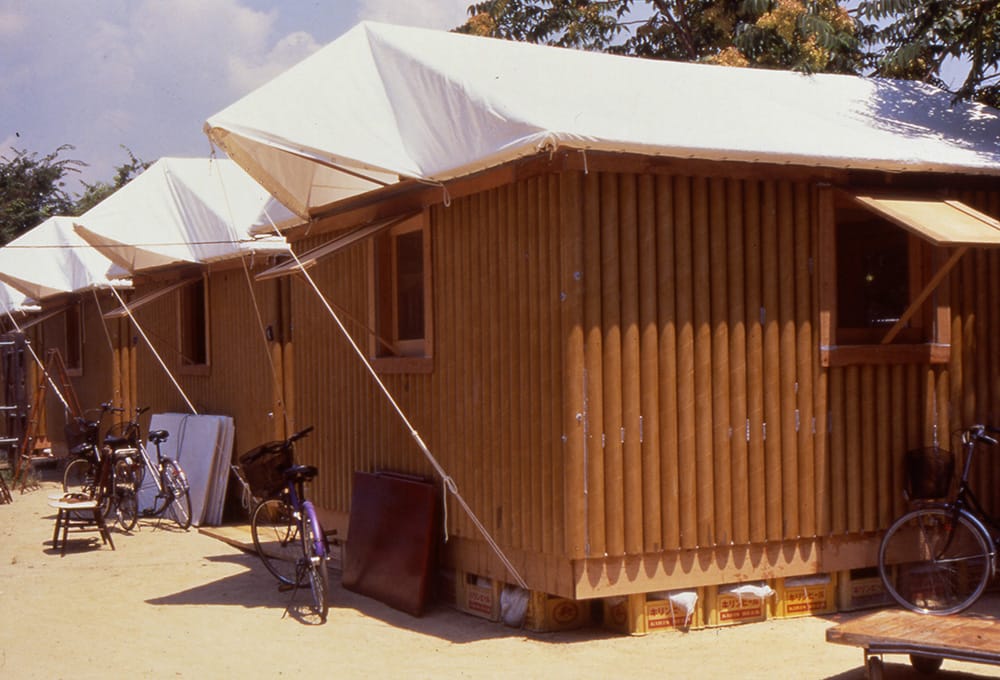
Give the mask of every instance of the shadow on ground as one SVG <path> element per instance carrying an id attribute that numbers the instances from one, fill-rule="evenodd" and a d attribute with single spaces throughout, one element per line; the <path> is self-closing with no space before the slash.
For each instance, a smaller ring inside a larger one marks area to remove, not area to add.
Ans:
<path id="1" fill-rule="evenodd" d="M 444 604 L 432 604 L 423 616 L 417 617 L 394 609 L 378 601 L 344 589 L 340 584 L 340 572 L 331 569 L 331 588 L 329 604 L 331 610 L 350 610 L 397 628 L 459 644 L 514 637 L 529 637 L 533 639 L 562 643 L 584 642 L 618 636 L 613 633 L 594 628 L 554 633 L 537 633 L 504 625 L 459 612 Z M 266 570 L 255 555 L 243 553 L 211 556 L 205 559 L 214 562 L 226 562 L 245 566 L 246 570 L 234 575 L 171 594 L 147 600 L 149 604 L 161 606 L 227 606 L 272 608 L 278 616 L 288 609 L 289 615 L 303 623 L 314 623 L 304 612 L 304 605 L 310 596 L 306 587 L 297 591 L 279 590 L 276 580 Z"/>

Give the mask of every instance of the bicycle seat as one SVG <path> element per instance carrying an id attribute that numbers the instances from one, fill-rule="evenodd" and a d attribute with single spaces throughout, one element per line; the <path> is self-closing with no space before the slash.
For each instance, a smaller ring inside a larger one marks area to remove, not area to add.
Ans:
<path id="1" fill-rule="evenodd" d="M 108 446 L 112 449 L 126 448 L 130 447 L 130 443 L 129 439 L 121 436 L 113 435 L 107 435 L 104 439 L 104 444 Z"/>
<path id="2" fill-rule="evenodd" d="M 157 430 L 149 432 L 148 439 L 155 444 L 158 444 L 164 441 L 168 438 L 169 434 L 166 430 Z"/>
<path id="3" fill-rule="evenodd" d="M 308 481 L 314 478 L 318 473 L 318 468 L 310 465 L 292 465 L 283 471 L 285 478 L 291 482 Z"/>

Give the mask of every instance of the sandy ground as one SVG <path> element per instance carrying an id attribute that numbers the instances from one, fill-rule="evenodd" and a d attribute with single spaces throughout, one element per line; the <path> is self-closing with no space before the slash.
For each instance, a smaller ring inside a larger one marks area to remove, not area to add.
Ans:
<path id="1" fill-rule="evenodd" d="M 488 622 L 441 605 L 418 619 L 342 589 L 335 571 L 328 622 L 315 626 L 293 606 L 286 616 L 290 593 L 277 591 L 274 581 L 254 556 L 194 530 L 184 532 L 145 520 L 132 535 L 114 530 L 115 551 L 82 538 L 61 557 L 50 545 L 55 516 L 45 501 L 57 484 L 43 481 L 41 488 L 20 495 L 15 489 L 13 502 L 0 507 L 0 678 L 279 678 L 284 677 L 531 678 L 574 677 L 603 678 L 831 678 L 853 680 L 864 678 L 860 649 L 825 643 L 825 630 L 848 616 L 782 620 L 685 633 L 663 632 L 641 637 L 620 636 L 595 629 L 565 633 L 534 634 Z M 1000 677 L 1000 668 L 946 661 L 937 678 Z M 886 679 L 918 678 L 903 656 L 886 657 Z"/>

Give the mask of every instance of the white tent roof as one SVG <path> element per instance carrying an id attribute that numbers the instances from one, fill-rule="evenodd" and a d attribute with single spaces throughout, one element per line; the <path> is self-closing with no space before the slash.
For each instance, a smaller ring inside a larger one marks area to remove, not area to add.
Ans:
<path id="1" fill-rule="evenodd" d="M 0 280 L 39 302 L 55 295 L 111 286 L 128 287 L 130 282 L 119 277 L 111 261 L 80 238 L 73 229 L 73 218 L 57 216 L 49 219 L 0 248 Z"/>
<path id="2" fill-rule="evenodd" d="M 256 228 L 263 233 L 273 232 L 272 224 L 279 226 L 301 221 L 231 160 L 162 158 L 126 185 L 74 221 L 79 235 L 121 267 L 132 272 L 178 263 L 206 263 L 254 253 L 286 253 L 289 249 L 283 237 L 253 238 L 250 232 Z"/>
<path id="3" fill-rule="evenodd" d="M 996 110 L 974 104 L 952 104 L 948 93 L 921 83 L 647 60 L 365 22 L 252 93 L 207 120 L 205 128 L 211 139 L 299 215 L 338 199 L 396 181 L 395 175 L 438 182 L 556 147 L 630 152 L 671 157 L 800 164 L 893 171 L 949 171 L 1000 174 L 1000 121 Z"/>
<path id="4" fill-rule="evenodd" d="M 38 307 L 30 302 L 30 299 L 22 292 L 12 287 L 6 283 L 0 282 L 0 316 L 5 316 L 9 313 L 21 311 L 38 311 Z"/>

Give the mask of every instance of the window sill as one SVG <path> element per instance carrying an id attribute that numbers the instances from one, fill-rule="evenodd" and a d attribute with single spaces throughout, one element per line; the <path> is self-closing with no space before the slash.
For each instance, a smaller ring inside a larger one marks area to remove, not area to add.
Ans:
<path id="1" fill-rule="evenodd" d="M 178 368 L 178 373 L 182 375 L 197 376 L 208 376 L 210 373 L 210 366 L 206 364 L 201 365 L 183 365 Z"/>
<path id="2" fill-rule="evenodd" d="M 951 344 L 929 344 L 855 345 L 845 345 L 829 347 L 821 347 L 821 364 L 825 367 L 833 367 L 855 365 L 927 364 L 940 364 L 950 361 Z"/>
<path id="3" fill-rule="evenodd" d="M 433 372 L 433 357 L 380 357 L 371 359 L 372 366 L 377 373 L 390 374 L 402 374 L 406 373 L 417 374 L 429 374 Z"/>

